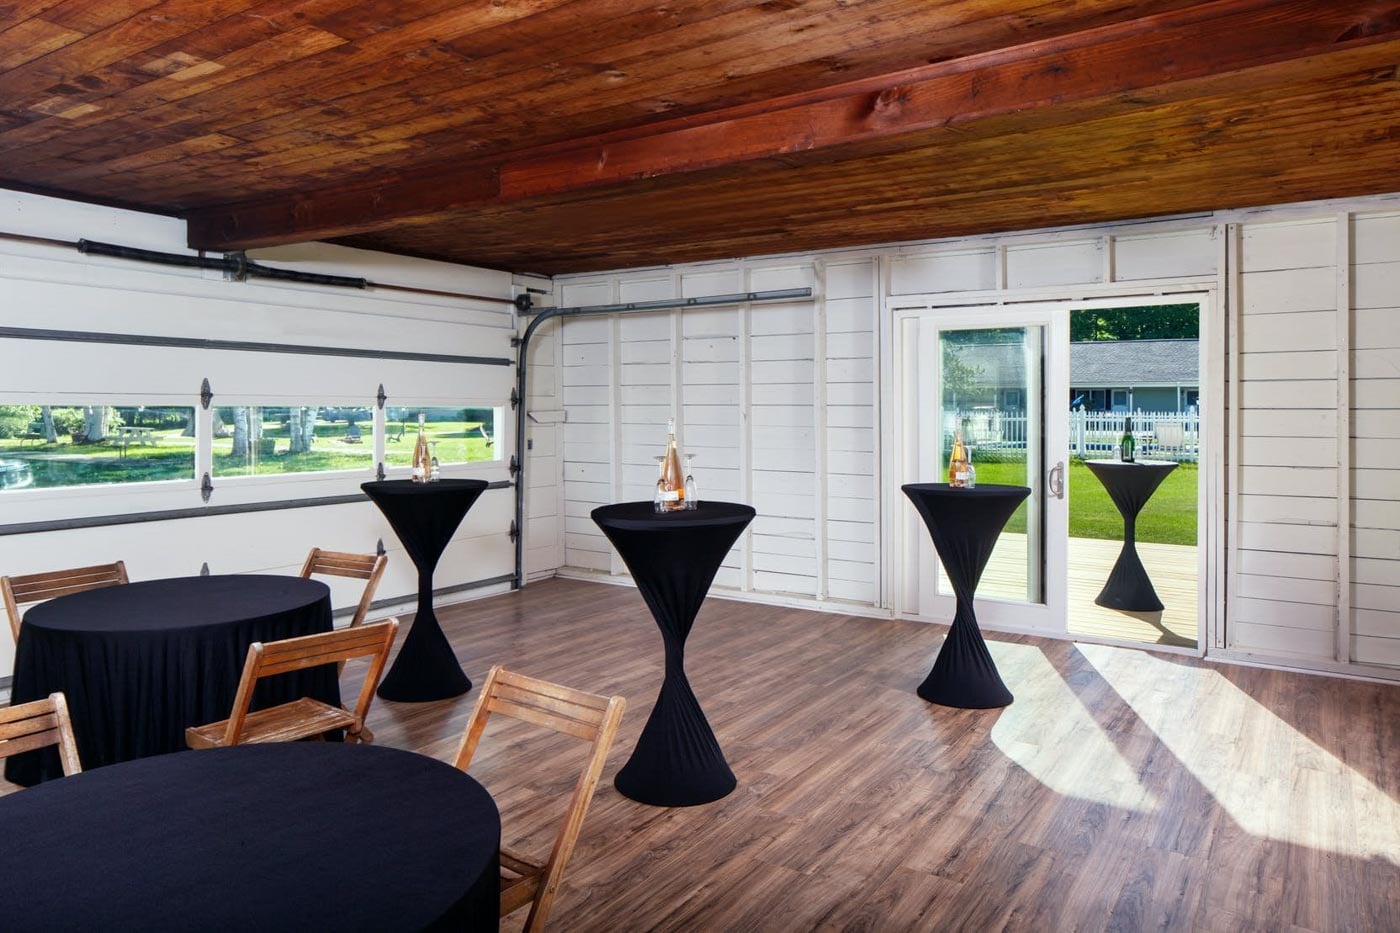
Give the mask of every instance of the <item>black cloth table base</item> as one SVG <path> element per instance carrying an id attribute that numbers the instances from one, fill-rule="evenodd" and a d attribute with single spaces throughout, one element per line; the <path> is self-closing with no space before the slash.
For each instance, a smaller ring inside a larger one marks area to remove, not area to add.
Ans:
<path id="1" fill-rule="evenodd" d="M 494 800 L 473 778 L 435 759 L 385 747 L 319 743 L 274 743 L 170 754 L 87 772 L 0 799 L 0 822 L 7 834 L 0 850 L 0 925 L 9 933 L 43 930 L 281 930 L 390 931 L 498 929 L 500 819 Z"/>
<path id="2" fill-rule="evenodd" d="M 684 647 L 695 618 L 724 557 L 756 514 L 750 506 L 719 502 L 701 502 L 695 510 L 656 514 L 650 501 L 601 506 L 591 514 L 622 557 L 662 634 L 665 653 L 664 683 L 631 756 L 615 778 L 615 787 L 625 797 L 654 806 L 676 807 L 706 804 L 730 794 L 738 784 L 684 671 Z"/>
<path id="3" fill-rule="evenodd" d="M 971 489 L 956 489 L 944 484 L 909 484 L 901 487 L 925 522 L 957 598 L 954 619 L 930 673 L 915 691 L 925 701 L 954 708 L 979 709 L 1005 707 L 1015 699 L 1001 678 L 977 624 L 973 603 L 976 588 L 1004 525 L 1030 492 L 1028 487 L 984 485 Z"/>
<path id="4" fill-rule="evenodd" d="M 1169 461 L 1139 461 L 1127 463 L 1109 460 L 1089 460 L 1084 463 L 1104 486 L 1123 518 L 1124 532 L 1122 548 L 1103 588 L 1094 601 L 1099 606 L 1117 610 L 1139 612 L 1161 612 L 1164 607 L 1138 555 L 1135 542 L 1135 530 L 1137 517 L 1152 495 L 1177 464 Z"/>
<path id="5" fill-rule="evenodd" d="M 184 729 L 224 719 L 229 715 L 250 645 L 330 631 L 333 623 L 329 590 L 323 582 L 275 575 L 215 575 L 144 581 L 65 596 L 31 607 L 25 615 L 17 648 L 11 703 L 39 700 L 58 690 L 65 693 L 83 769 L 90 770 L 111 764 L 186 749 Z M 254 689 L 253 710 L 309 697 L 337 707 L 341 703 L 337 666 L 327 665 L 265 679 Z M 6 779 L 25 786 L 63 777 L 56 748 L 49 748 L 10 757 L 5 764 Z"/>
<path id="6" fill-rule="evenodd" d="M 473 687 L 440 627 L 433 608 L 433 575 L 438 561 L 469 510 L 489 485 L 485 480 L 447 479 L 428 483 L 416 483 L 410 480 L 366 482 L 360 488 L 376 503 L 400 539 L 418 571 L 417 612 L 394 661 L 378 688 L 379 698 L 402 702 L 425 702 L 460 696 Z"/>

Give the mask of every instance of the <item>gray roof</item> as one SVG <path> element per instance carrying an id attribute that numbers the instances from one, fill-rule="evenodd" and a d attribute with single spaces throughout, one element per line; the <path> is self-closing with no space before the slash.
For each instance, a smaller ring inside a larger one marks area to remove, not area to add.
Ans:
<path id="1" fill-rule="evenodd" d="M 1071 382 L 1076 387 L 1120 387 L 1159 384 L 1196 386 L 1199 380 L 1198 341 L 1186 339 L 1163 339 L 1159 340 L 1091 341 L 1071 343 Z"/>
<path id="2" fill-rule="evenodd" d="M 1186 339 L 1093 341 L 1071 342 L 1071 383 L 1074 388 L 1120 388 L 1158 384 L 1196 386 L 1199 378 L 1198 341 Z M 979 370 L 977 383 L 990 387 L 1016 387 L 1024 385 L 1024 354 L 1021 344 L 970 344 L 960 348 L 961 360 Z"/>

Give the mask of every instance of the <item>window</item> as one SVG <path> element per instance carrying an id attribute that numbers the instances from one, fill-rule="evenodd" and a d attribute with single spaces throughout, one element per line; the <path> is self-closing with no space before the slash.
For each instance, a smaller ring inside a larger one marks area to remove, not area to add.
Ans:
<path id="1" fill-rule="evenodd" d="M 246 476 L 361 469 L 368 471 L 374 466 L 373 415 L 370 407 L 288 406 L 255 407 L 215 407 L 213 419 L 213 471 L 216 476 Z"/>
<path id="2" fill-rule="evenodd" d="M 195 411 L 194 407 L 81 405 L 0 405 L 0 490 L 34 489 L 122 483 L 188 480 L 194 479 L 195 453 Z"/>
<path id="3" fill-rule="evenodd" d="M 442 465 L 498 460 L 502 451 L 495 445 L 496 429 L 502 410 L 493 408 L 455 408 L 411 406 L 391 407 L 385 410 L 385 466 L 410 466 L 417 435 L 417 422 L 420 411 L 426 415 L 425 434 L 434 455 Z"/>

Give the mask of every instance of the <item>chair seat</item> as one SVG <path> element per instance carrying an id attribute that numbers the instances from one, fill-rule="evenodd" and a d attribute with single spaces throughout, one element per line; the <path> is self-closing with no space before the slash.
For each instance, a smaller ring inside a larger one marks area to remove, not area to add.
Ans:
<path id="1" fill-rule="evenodd" d="M 351 729 L 357 724 L 355 715 L 342 708 L 333 706 L 310 698 L 303 698 L 289 703 L 247 714 L 240 738 L 240 744 L 294 741 L 317 736 L 336 729 Z M 226 720 L 186 729 L 187 744 L 191 748 L 210 748 L 223 746 L 228 724 Z"/>
<path id="2" fill-rule="evenodd" d="M 546 865 L 527 858 L 503 846 L 500 852 L 500 875 L 501 895 L 500 916 L 504 917 L 534 900 L 537 890 L 542 882 Z"/>

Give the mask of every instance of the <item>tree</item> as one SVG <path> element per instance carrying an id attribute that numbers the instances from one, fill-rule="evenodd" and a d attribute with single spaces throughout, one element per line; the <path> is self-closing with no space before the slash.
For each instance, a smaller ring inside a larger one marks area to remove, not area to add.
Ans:
<path id="1" fill-rule="evenodd" d="M 1095 309 L 1077 309 L 1071 312 L 1071 340 L 1075 342 L 1156 339 L 1199 339 L 1199 307 L 1195 304 L 1175 304 L 1121 308 Z"/>
<path id="2" fill-rule="evenodd" d="M 89 442 L 96 442 L 106 439 L 110 427 L 119 422 L 113 409 L 109 406 L 85 406 L 83 410 L 83 432 Z"/>
<path id="3" fill-rule="evenodd" d="M 310 452 L 314 438 L 314 430 L 316 418 L 316 409 L 309 407 L 292 407 L 289 411 L 289 425 L 290 441 L 289 452 L 293 454 Z"/>
<path id="4" fill-rule="evenodd" d="M 43 425 L 43 430 L 46 442 L 52 444 L 57 442 L 57 433 L 51 406 L 41 406 L 41 417 Z"/>
<path id="5" fill-rule="evenodd" d="M 966 396 L 972 393 L 981 377 L 983 371 L 981 367 L 965 362 L 962 357 L 962 348 L 945 339 L 942 343 L 943 348 L 941 377 L 945 404 L 957 409 L 959 395 Z"/>

